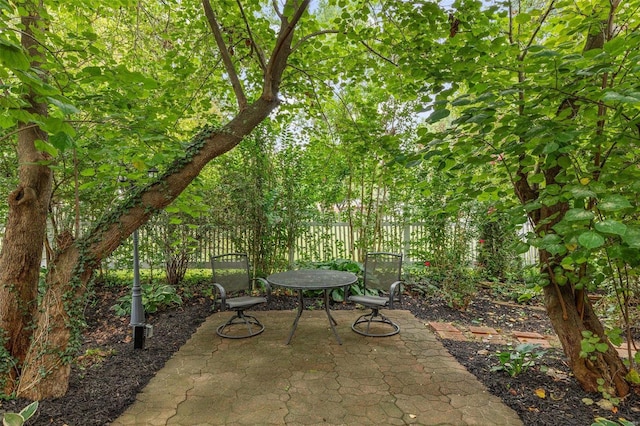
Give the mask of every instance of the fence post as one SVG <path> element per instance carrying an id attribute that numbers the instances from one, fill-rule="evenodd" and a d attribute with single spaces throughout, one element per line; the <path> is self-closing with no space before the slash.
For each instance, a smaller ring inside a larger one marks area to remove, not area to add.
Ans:
<path id="1" fill-rule="evenodd" d="M 411 235 L 411 226 L 410 224 L 406 224 L 404 225 L 403 246 L 403 259 L 407 259 L 409 258 Z"/>

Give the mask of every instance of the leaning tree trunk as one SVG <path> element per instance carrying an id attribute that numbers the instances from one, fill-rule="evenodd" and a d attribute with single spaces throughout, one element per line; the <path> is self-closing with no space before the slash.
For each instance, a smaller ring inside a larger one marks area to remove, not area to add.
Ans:
<path id="1" fill-rule="evenodd" d="M 270 58 L 264 69 L 263 93 L 249 105 L 239 87 L 234 86 L 239 105 L 239 113 L 228 123 L 220 129 L 206 128 L 196 135 L 184 155 L 169 166 L 165 172 L 152 183 L 135 191 L 80 239 L 60 248 L 57 256 L 49 266 L 42 305 L 34 314 L 35 331 L 24 359 L 17 395 L 35 400 L 64 395 L 68 387 L 71 360 L 80 342 L 82 316 L 81 312 L 86 298 L 86 287 L 96 266 L 156 212 L 164 208 L 176 199 L 210 161 L 235 147 L 279 105 L 277 95 L 287 60 L 291 53 L 294 30 L 309 4 L 309 0 L 287 2 L 286 14 L 281 14 L 281 27 Z M 45 222 L 42 218 L 42 229 L 38 230 L 39 239 L 33 242 L 33 259 L 13 258 L 17 263 L 29 261 L 29 268 L 23 267 L 21 272 L 37 283 Z M 36 220 L 41 218 L 30 210 L 42 207 L 45 215 L 50 193 L 50 184 L 42 188 L 38 187 L 25 190 L 25 195 L 31 202 L 29 210 Z M 214 14 L 207 0 L 202 2 L 223 56 L 227 55 Z M 19 299 L 11 293 L 11 280 L 4 280 L 2 290 L 15 300 Z M 5 321 L 9 331 L 21 330 L 12 323 Z M 10 257 L 3 254 L 0 265 L 8 265 Z M 35 169 L 51 179 L 47 167 L 43 170 Z M 8 376 L 7 372 L 0 371 L 0 381 Z M 231 65 L 227 67 L 228 74 L 236 74 Z M 8 242 L 5 249 L 8 254 L 13 243 Z M 16 340 L 17 332 L 9 337 Z M 39 203 L 32 201 L 37 195 Z M 45 182 L 41 176 L 37 182 Z M 26 344 L 28 340 L 17 340 Z"/>
<path id="2" fill-rule="evenodd" d="M 0 344 L 6 351 L 2 356 L 13 359 L 3 365 L 15 364 L 15 367 L 8 371 L 0 371 L 0 388 L 8 395 L 15 390 L 15 381 L 30 345 L 31 335 L 32 316 L 36 310 L 36 301 L 40 269 L 46 232 L 46 222 L 52 187 L 52 170 L 44 164 L 51 159 L 48 155 L 35 149 L 35 141 L 39 140 L 46 141 L 48 136 L 32 123 L 20 123 L 18 127 L 17 154 L 19 165 L 19 183 L 17 188 L 9 194 L 8 201 L 9 209 L 0 259 Z M 38 15 L 32 14 L 21 19 L 24 29 L 22 36 L 22 45 L 30 53 L 32 58 L 38 58 L 33 30 L 38 24 Z M 25 99 L 30 106 L 27 112 L 44 117 L 47 113 L 46 105 L 36 102 L 36 94 L 30 93 Z M 35 59 L 30 66 L 37 68 L 40 63 Z"/>

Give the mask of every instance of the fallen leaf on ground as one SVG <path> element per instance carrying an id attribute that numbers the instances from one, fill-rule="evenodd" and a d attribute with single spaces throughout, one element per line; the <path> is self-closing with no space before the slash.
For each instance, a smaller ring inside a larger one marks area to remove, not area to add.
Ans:
<path id="1" fill-rule="evenodd" d="M 582 401 L 584 404 L 589 406 L 594 404 L 594 403 L 593 399 L 589 398 L 583 398 Z"/>
<path id="2" fill-rule="evenodd" d="M 556 381 L 565 380 L 566 380 L 570 377 L 565 373 L 563 372 L 553 368 L 549 368 L 545 373 Z"/>
<path id="3" fill-rule="evenodd" d="M 607 410 L 612 410 L 615 408 L 613 404 L 608 400 L 604 399 L 602 399 L 595 404 L 601 408 Z"/>
<path id="4" fill-rule="evenodd" d="M 535 390 L 535 394 L 540 398 L 542 399 L 546 398 L 546 391 L 544 389 L 540 388 L 539 388 Z"/>

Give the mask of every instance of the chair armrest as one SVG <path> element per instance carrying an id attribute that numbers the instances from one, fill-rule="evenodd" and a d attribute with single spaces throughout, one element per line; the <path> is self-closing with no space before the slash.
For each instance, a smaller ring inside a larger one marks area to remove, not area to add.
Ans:
<path id="1" fill-rule="evenodd" d="M 388 306 L 389 304 L 389 309 L 393 309 L 393 306 L 396 293 L 397 293 L 398 301 L 402 308 L 402 296 L 401 298 L 402 290 L 402 281 L 396 281 L 390 286 L 389 295 L 389 299 Z"/>
<path id="2" fill-rule="evenodd" d="M 226 309 L 226 293 L 225 289 L 221 285 L 217 283 L 213 283 L 214 288 L 217 289 L 217 290 L 220 295 L 220 311 L 225 311 Z M 214 294 L 215 296 L 215 291 Z M 215 303 L 215 298 L 214 301 Z"/>
<path id="3" fill-rule="evenodd" d="M 254 278 L 254 282 L 255 281 L 263 286 L 265 290 L 267 298 L 267 301 L 270 302 L 271 298 L 271 289 L 270 285 L 266 279 L 258 277 Z"/>

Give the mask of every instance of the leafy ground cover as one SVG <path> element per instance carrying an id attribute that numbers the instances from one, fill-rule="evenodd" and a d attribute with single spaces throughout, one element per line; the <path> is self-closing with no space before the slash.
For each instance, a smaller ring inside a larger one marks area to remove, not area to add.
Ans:
<path id="1" fill-rule="evenodd" d="M 94 303 L 86 309 L 88 325 L 82 353 L 74 362 L 69 391 L 63 398 L 42 401 L 36 414 L 28 424 L 35 425 L 107 425 L 121 414 L 135 399 L 136 395 L 211 313 L 211 299 L 199 293 L 185 299 L 182 306 L 150 315 L 147 320 L 155 326 L 155 336 L 147 341 L 147 350 L 134 350 L 128 331 L 128 318 L 116 316 L 111 308 L 121 294 L 114 294 L 113 289 L 102 288 L 97 291 Z M 614 410 L 602 408 L 596 404 L 589 405 L 584 402 L 587 397 L 597 403 L 601 396 L 584 393 L 573 379 L 560 351 L 551 349 L 528 370 L 514 377 L 503 371 L 491 371 L 499 362 L 495 353 L 506 348 L 477 341 L 464 342 L 445 340 L 444 345 L 454 357 L 479 379 L 488 389 L 516 411 L 526 425 L 590 425 L 597 416 L 618 422 L 622 418 L 640 423 L 640 395 L 633 394 Z M 526 306 L 494 302 L 484 289 L 463 312 L 450 308 L 442 299 L 408 296 L 404 306 L 424 321 L 450 321 L 458 325 L 483 325 L 505 329 L 551 333 L 549 322 L 540 307 L 533 305 Z M 294 307 L 295 297 L 277 296 L 266 309 L 289 309 Z M 29 402 L 22 400 L 1 401 L 0 411 L 17 412 Z M 335 309 L 351 309 L 350 305 L 336 305 Z"/>

